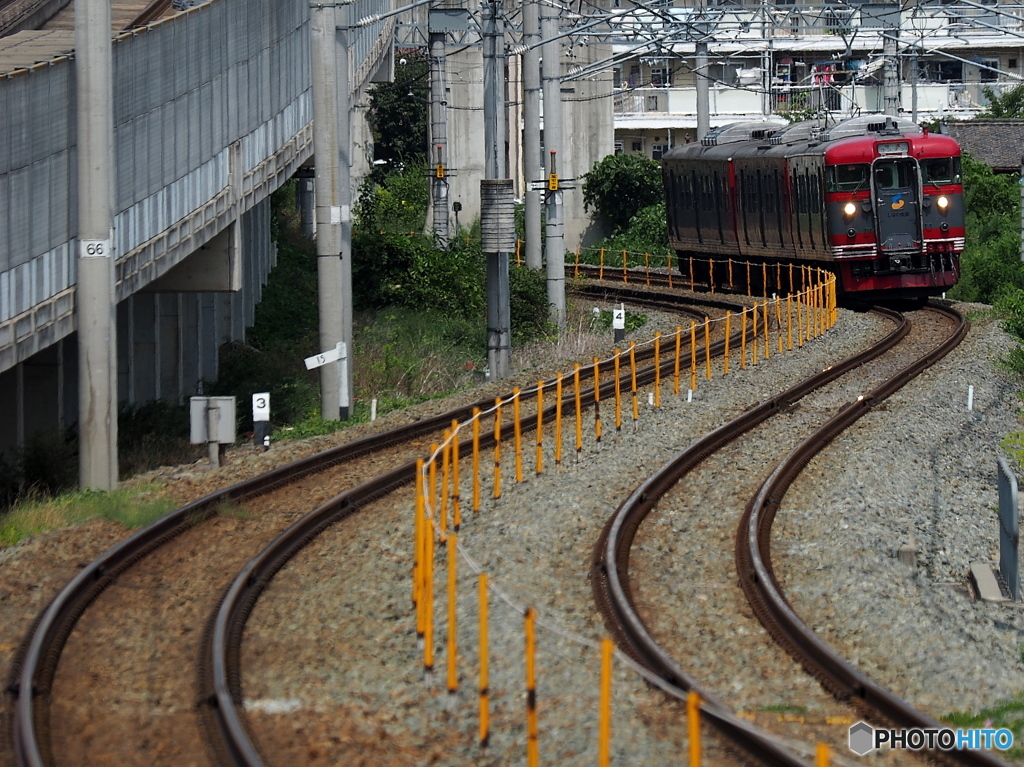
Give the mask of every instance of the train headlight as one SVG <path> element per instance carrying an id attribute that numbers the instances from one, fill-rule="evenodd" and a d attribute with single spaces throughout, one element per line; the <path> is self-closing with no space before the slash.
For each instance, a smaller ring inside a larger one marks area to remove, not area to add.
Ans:
<path id="1" fill-rule="evenodd" d="M 949 199 L 945 196 L 940 196 L 937 200 L 937 204 L 940 209 L 944 211 L 948 208 L 949 204 Z"/>
<path id="2" fill-rule="evenodd" d="M 848 216 L 852 217 L 857 212 L 857 206 L 852 202 L 848 202 L 844 207 L 844 213 Z"/>

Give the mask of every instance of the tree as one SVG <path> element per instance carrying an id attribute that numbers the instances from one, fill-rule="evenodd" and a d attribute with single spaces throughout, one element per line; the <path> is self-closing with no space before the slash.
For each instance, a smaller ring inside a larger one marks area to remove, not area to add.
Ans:
<path id="1" fill-rule="evenodd" d="M 586 211 L 593 208 L 601 218 L 611 225 L 616 232 L 626 228 L 633 217 L 638 211 L 662 201 L 664 193 L 660 165 L 642 155 L 608 155 L 597 163 L 592 170 L 583 176 L 583 194 Z"/>
<path id="2" fill-rule="evenodd" d="M 982 92 L 990 102 L 988 108 L 977 115 L 978 118 L 1015 119 L 1024 118 L 1024 82 L 998 95 L 992 88 L 987 86 L 982 88 Z"/>
<path id="3" fill-rule="evenodd" d="M 429 62 L 423 51 L 416 49 L 402 49 L 396 52 L 397 58 L 393 83 L 378 83 L 370 89 L 370 107 L 368 119 L 374 138 L 374 160 L 386 160 L 391 170 L 400 170 L 404 165 L 427 162 L 428 137 L 428 116 Z"/>

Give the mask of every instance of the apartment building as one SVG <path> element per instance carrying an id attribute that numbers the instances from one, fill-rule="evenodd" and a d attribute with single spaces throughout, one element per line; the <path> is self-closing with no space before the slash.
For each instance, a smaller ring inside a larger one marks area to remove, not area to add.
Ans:
<path id="1" fill-rule="evenodd" d="M 986 87 L 998 93 L 1021 82 L 1024 77 L 1024 6 L 963 0 L 949 3 L 930 0 L 904 4 L 836 2 L 813 5 L 726 2 L 699 6 L 663 3 L 619 8 L 614 50 L 614 127 L 616 152 L 642 153 L 656 160 L 670 147 L 697 139 L 697 80 L 706 54 L 710 127 L 770 115 L 794 118 L 822 114 L 835 120 L 866 113 L 902 114 L 921 122 L 970 118 L 987 106 Z"/>

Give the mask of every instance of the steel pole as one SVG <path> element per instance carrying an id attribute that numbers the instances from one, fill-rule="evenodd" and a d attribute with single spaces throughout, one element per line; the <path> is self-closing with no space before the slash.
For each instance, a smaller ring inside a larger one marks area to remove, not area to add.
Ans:
<path id="1" fill-rule="evenodd" d="M 524 92 L 523 114 L 524 118 L 523 159 L 524 177 L 527 183 L 525 195 L 525 217 L 526 261 L 528 268 L 539 269 L 543 267 L 541 227 L 541 192 L 530 187 L 530 182 L 540 180 L 543 175 L 543 161 L 541 155 L 540 130 L 540 106 L 541 92 L 540 69 L 540 49 L 534 46 L 540 42 L 540 26 L 538 0 L 524 0 L 523 11 L 524 45 L 528 46 L 522 57 Z"/>
<path id="2" fill-rule="evenodd" d="M 431 160 L 435 166 L 435 172 L 432 177 L 432 204 L 434 236 L 438 246 L 442 248 L 447 247 L 450 234 L 448 208 L 448 188 L 446 179 L 448 160 L 446 81 L 446 69 L 445 33 L 431 31 L 429 35 L 431 90 Z"/>
<path id="3" fill-rule="evenodd" d="M 549 163 L 548 174 L 558 174 L 558 159 L 561 155 L 563 123 L 560 72 L 560 44 L 555 38 L 558 33 L 558 18 L 553 7 L 546 6 L 541 21 L 543 38 L 548 41 L 542 47 L 542 64 L 544 127 L 544 142 Z M 549 190 L 546 194 L 546 243 L 545 247 L 547 288 L 551 322 L 560 329 L 565 327 L 564 227 L 562 197 L 562 190 Z"/>
<path id="4" fill-rule="evenodd" d="M 83 489 L 111 490 L 118 484 L 116 313 L 114 286 L 115 258 L 112 227 L 114 206 L 113 145 L 113 104 L 111 14 L 109 0 L 83 0 L 75 6 L 75 67 L 77 114 L 78 273 L 76 303 L 79 356 L 79 481 Z"/>
<path id="5" fill-rule="evenodd" d="M 696 46 L 695 73 L 696 77 L 697 136 L 698 141 L 704 138 L 710 129 L 710 110 L 708 64 L 708 44 L 704 41 L 697 41 Z"/>

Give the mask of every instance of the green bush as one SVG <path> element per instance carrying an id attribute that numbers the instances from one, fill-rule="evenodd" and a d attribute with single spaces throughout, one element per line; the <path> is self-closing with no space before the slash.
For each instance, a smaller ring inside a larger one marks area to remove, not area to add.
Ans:
<path id="1" fill-rule="evenodd" d="M 509 274 L 510 296 L 510 308 L 513 342 L 525 342 L 542 336 L 549 332 L 547 284 L 545 271 L 529 269 L 524 267 L 510 266 Z"/>
<path id="2" fill-rule="evenodd" d="M 664 254 L 670 251 L 667 232 L 665 201 L 662 201 L 638 211 L 630 221 L 626 229 L 602 241 L 595 247 L 603 247 L 610 252 L 620 252 L 624 250 L 631 254 Z"/>
<path id="3" fill-rule="evenodd" d="M 586 211 L 592 209 L 617 232 L 627 227 L 631 219 L 641 210 L 662 201 L 664 194 L 660 164 L 641 155 L 622 154 L 607 156 L 597 163 L 590 172 L 583 175 L 583 194 Z"/>

